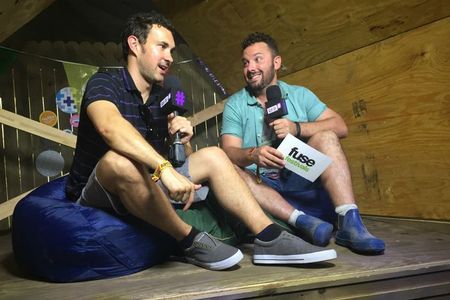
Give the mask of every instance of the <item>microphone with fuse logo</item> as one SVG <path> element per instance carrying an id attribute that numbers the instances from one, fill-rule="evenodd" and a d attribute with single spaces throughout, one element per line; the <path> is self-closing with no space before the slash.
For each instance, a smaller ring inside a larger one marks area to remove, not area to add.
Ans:
<path id="1" fill-rule="evenodd" d="M 177 77 L 172 75 L 168 75 L 165 79 L 163 85 L 163 91 L 161 94 L 160 107 L 163 112 L 168 115 L 173 112 L 175 116 L 183 115 L 187 110 L 185 106 L 187 98 L 186 95 L 181 86 L 181 84 Z M 186 155 L 184 146 L 181 142 L 181 136 L 179 130 L 174 135 L 174 139 L 172 143 L 169 148 L 169 153 L 168 158 L 171 163 L 176 167 L 183 165 L 186 160 Z"/>
<path id="2" fill-rule="evenodd" d="M 276 119 L 280 118 L 285 115 L 288 114 L 286 103 L 284 99 L 282 99 L 281 91 L 278 85 L 272 85 L 266 88 L 266 94 L 267 101 L 266 106 L 266 115 L 271 119 Z"/>
<path id="3" fill-rule="evenodd" d="M 272 85 L 266 88 L 266 95 L 267 101 L 265 111 L 268 118 L 273 120 L 278 119 L 288 114 L 288 111 L 285 100 L 282 97 L 281 91 L 278 85 Z M 281 142 L 281 140 L 277 138 L 273 143 L 272 146 L 276 148 Z"/>

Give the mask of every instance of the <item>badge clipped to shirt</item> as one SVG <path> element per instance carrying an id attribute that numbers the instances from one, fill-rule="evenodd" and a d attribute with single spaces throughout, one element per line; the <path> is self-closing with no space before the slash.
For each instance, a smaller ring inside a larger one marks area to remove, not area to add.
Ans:
<path id="1" fill-rule="evenodd" d="M 284 155 L 285 165 L 286 168 L 312 182 L 314 182 L 326 169 L 332 161 L 331 158 L 322 153 L 303 142 L 289 133 L 283 140 L 277 149 Z"/>

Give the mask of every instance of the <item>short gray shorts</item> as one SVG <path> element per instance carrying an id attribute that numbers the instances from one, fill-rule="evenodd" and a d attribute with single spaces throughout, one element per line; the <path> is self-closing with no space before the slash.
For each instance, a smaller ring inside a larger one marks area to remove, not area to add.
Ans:
<path id="1" fill-rule="evenodd" d="M 105 189 L 99 182 L 96 175 L 96 166 L 90 176 L 86 185 L 83 189 L 80 197 L 77 202 L 80 205 L 106 209 L 113 209 L 117 213 L 121 215 L 126 215 L 128 212 L 117 195 L 112 194 Z M 206 199 L 209 190 L 209 186 L 203 186 L 195 192 L 194 202 L 202 201 Z M 179 173 L 191 180 L 189 172 L 189 158 L 183 165 L 174 169 Z M 157 183 L 173 204 L 181 204 L 169 198 L 167 190 L 160 180 Z"/>

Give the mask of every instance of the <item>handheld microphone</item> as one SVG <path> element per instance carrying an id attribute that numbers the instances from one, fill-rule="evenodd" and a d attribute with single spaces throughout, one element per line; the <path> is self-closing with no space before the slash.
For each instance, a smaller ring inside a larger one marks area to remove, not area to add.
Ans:
<path id="1" fill-rule="evenodd" d="M 288 113 L 286 103 L 284 99 L 282 99 L 281 91 L 278 85 L 272 85 L 266 88 L 266 94 L 267 101 L 266 106 L 266 112 L 267 116 L 271 119 L 276 119 L 280 118 Z M 278 139 L 274 140 L 272 146 L 276 149 L 281 142 L 281 140 L 277 138 Z"/>
<path id="2" fill-rule="evenodd" d="M 272 85 L 266 88 L 266 94 L 267 101 L 266 106 L 266 112 L 268 117 L 272 119 L 276 119 L 288 114 L 288 112 L 286 104 L 284 99 L 282 99 L 281 91 L 278 85 Z"/>
<path id="3" fill-rule="evenodd" d="M 184 106 L 186 102 L 186 96 L 177 77 L 170 75 L 165 78 L 163 86 L 164 87 L 161 98 L 160 103 L 160 107 L 163 112 L 168 115 L 173 112 L 175 116 L 182 115 L 188 110 Z M 169 148 L 169 154 L 168 158 L 171 163 L 176 167 L 183 165 L 186 160 L 186 155 L 184 146 L 181 142 L 181 137 L 178 131 L 174 135 L 174 139 L 172 143 Z"/>

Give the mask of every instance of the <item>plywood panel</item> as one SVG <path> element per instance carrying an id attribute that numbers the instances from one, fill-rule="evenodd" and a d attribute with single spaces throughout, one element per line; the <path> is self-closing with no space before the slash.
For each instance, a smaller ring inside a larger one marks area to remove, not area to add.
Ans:
<path id="1" fill-rule="evenodd" d="M 303 85 L 311 89 L 323 100 L 344 117 L 350 128 L 350 136 L 343 141 L 348 155 L 353 173 L 355 190 L 364 213 L 450 220 L 450 166 L 445 158 L 450 152 L 450 52 L 450 17 L 431 24 L 342 56 L 283 78 L 288 82 Z"/>
<path id="2" fill-rule="evenodd" d="M 17 1 L 15 0 L 4 0 L 0 2 L 0 24 L 2 24 L 0 31 L 0 41 L 3 41 L 21 27 L 28 22 L 51 4 L 55 0 L 44 0 L 40 1 L 28 0 Z"/>
<path id="3" fill-rule="evenodd" d="M 314 91 L 322 99 L 341 113 L 348 122 L 369 120 L 390 117 L 407 114 L 419 114 L 429 111 L 438 111 L 450 106 L 450 43 L 448 39 L 450 32 L 450 17 L 399 36 L 359 50 L 283 78 L 288 82 L 304 85 Z"/>
<path id="4" fill-rule="evenodd" d="M 450 220 L 450 161 L 446 158 L 450 152 L 450 107 L 445 111 L 377 120 L 350 125 L 350 137 L 343 141 L 344 148 L 350 162 L 354 183 L 355 192 L 361 211 L 367 214 L 445 220 Z"/>
<path id="5" fill-rule="evenodd" d="M 359 1 L 346 0 L 337 2 L 332 0 L 310 1 L 237 0 L 191 1 L 183 5 L 174 5 L 173 1 L 158 0 L 154 3 L 173 20 L 174 25 L 196 54 L 207 63 L 230 93 L 243 86 L 240 58 L 240 43 L 247 34 L 253 31 L 263 31 L 272 35 L 278 40 L 280 50 L 284 58 L 283 63 L 285 67 L 284 76 L 396 35 L 446 17 L 450 15 L 450 1 L 442 0 L 421 0 L 401 1 L 397 0 Z"/>

